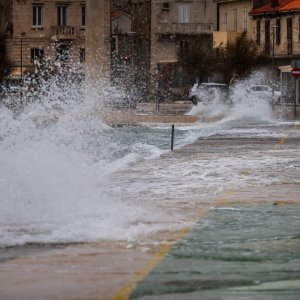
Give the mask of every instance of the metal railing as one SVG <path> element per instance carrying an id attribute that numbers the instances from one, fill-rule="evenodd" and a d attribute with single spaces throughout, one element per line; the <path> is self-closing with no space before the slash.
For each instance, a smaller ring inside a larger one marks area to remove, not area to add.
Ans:
<path id="1" fill-rule="evenodd" d="M 160 23 L 157 28 L 157 32 L 161 34 L 168 34 L 166 33 L 173 34 L 194 34 L 205 33 L 209 33 L 213 31 L 213 23 L 164 23 Z"/>
<path id="2" fill-rule="evenodd" d="M 76 32 L 75 27 L 71 26 L 53 26 L 53 35 L 67 37 L 76 37 Z"/>

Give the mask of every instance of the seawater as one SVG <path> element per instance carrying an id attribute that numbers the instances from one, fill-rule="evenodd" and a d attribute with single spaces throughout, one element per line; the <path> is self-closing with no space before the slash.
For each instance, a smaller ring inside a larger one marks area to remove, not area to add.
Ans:
<path id="1" fill-rule="evenodd" d="M 256 152 L 249 154 L 240 153 L 234 156 L 221 152 L 218 158 L 211 160 L 209 156 L 191 159 L 183 154 L 174 156 L 170 155 L 170 125 L 148 126 L 111 127 L 104 123 L 95 111 L 101 109 L 101 92 L 96 94 L 86 93 L 79 96 L 64 89 L 50 89 L 45 82 L 44 93 L 38 93 L 39 101 L 35 101 L 16 112 L 2 105 L 0 111 L 0 247 L 23 245 L 27 243 L 65 243 L 104 240 L 135 240 L 142 236 L 164 230 L 173 230 L 185 225 L 185 220 L 178 211 L 172 214 L 172 208 L 184 200 L 185 204 L 190 207 L 230 188 L 241 188 L 253 185 L 258 181 L 266 185 L 275 182 L 281 178 L 269 176 L 265 169 L 271 171 L 274 165 L 282 164 L 292 167 L 297 164 L 291 156 L 281 158 Z M 199 123 L 187 126 L 176 127 L 175 138 L 175 149 L 179 149 L 199 139 L 219 135 L 226 136 L 282 137 L 283 133 L 278 129 L 280 121 L 273 119 L 269 105 L 261 102 L 248 105 L 239 100 L 233 107 L 229 108 L 220 104 L 193 108 L 190 114 L 214 115 L 222 115 L 222 121 L 207 124 Z M 240 86 L 236 90 L 238 94 L 244 88 Z M 240 175 L 243 170 L 247 176 Z"/>

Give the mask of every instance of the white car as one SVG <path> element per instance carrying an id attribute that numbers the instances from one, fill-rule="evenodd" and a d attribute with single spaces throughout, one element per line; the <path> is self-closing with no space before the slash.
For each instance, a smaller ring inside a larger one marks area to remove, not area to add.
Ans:
<path id="1" fill-rule="evenodd" d="M 196 105 L 200 102 L 207 104 L 212 101 L 216 99 L 219 99 L 223 101 L 227 101 L 228 95 L 228 87 L 226 84 L 216 83 L 201 83 L 197 84 L 194 84 L 194 85 L 189 92 L 188 99 L 190 100 Z"/>
<path id="2" fill-rule="evenodd" d="M 131 97 L 122 90 L 113 86 L 105 89 L 104 90 L 104 106 L 108 107 L 115 110 L 128 109 L 132 109 L 136 108 L 136 103 L 132 97 Z"/>
<path id="3" fill-rule="evenodd" d="M 264 85 L 251 85 L 246 91 L 248 96 L 253 96 L 258 99 L 265 100 L 267 100 L 273 103 L 278 103 L 280 100 L 281 96 L 281 92 L 276 90 L 273 90 L 270 86 Z"/>

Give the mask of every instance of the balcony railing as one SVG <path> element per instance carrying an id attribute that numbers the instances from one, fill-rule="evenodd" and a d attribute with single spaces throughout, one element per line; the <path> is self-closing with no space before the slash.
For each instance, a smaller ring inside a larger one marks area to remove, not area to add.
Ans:
<path id="1" fill-rule="evenodd" d="M 71 26 L 53 26 L 52 29 L 52 33 L 56 39 L 74 39 L 77 37 L 75 27 Z"/>
<path id="2" fill-rule="evenodd" d="M 213 23 L 171 23 L 173 24 L 167 23 L 159 23 L 157 29 L 157 33 L 162 34 L 194 34 L 209 33 L 213 32 Z"/>

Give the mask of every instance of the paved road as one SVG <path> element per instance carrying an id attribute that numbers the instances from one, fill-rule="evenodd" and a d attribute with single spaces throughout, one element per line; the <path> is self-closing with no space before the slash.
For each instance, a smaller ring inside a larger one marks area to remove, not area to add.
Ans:
<path id="1" fill-rule="evenodd" d="M 219 134 L 199 140 L 193 144 L 176 151 L 172 157 L 188 156 L 191 161 L 201 159 L 217 160 L 220 156 L 235 158 L 242 154 L 246 157 L 255 154 L 257 159 L 267 156 L 278 159 L 295 155 L 295 162 L 293 170 L 289 170 L 289 166 L 278 166 L 267 169 L 255 169 L 256 173 L 264 173 L 267 177 L 279 179 L 267 185 L 257 182 L 247 188 L 226 190 L 223 196 L 214 201 L 214 205 L 204 210 L 196 223 L 186 235 L 183 234 L 173 248 L 164 252 L 161 261 L 150 270 L 129 292 L 121 289 L 114 299 L 137 299 L 142 300 L 159 299 L 168 300 L 179 299 L 223 300 L 240 299 L 283 299 L 298 300 L 300 293 L 300 160 L 300 138 L 298 125 L 290 124 L 281 127 L 267 129 L 279 133 L 278 137 L 244 136 L 235 133 L 229 137 Z M 240 176 L 247 175 L 254 171 L 250 168 L 240 171 Z"/>
<path id="2" fill-rule="evenodd" d="M 177 232 L 168 232 L 150 238 L 169 242 L 154 244 L 146 251 L 143 243 L 128 247 L 127 243 L 103 241 L 99 243 L 64 247 L 52 247 L 48 244 L 49 249 L 30 245 L 0 263 L 0 299 L 10 300 L 59 299 L 67 300 L 72 299 L 84 300 L 91 299 L 218 299 L 278 299 L 299 300 L 300 288 L 300 167 L 300 140 L 299 127 L 291 123 L 274 129 L 278 134 L 278 138 L 264 138 L 255 135 L 241 136 L 238 132 L 226 138 L 221 134 L 202 139 L 193 144 L 162 157 L 159 163 L 172 166 L 179 163 L 204 160 L 208 158 L 213 161 L 221 157 L 232 159 L 242 155 L 244 159 L 256 152 L 255 160 L 266 155 L 273 159 L 267 167 L 251 169 L 251 165 L 247 167 L 231 171 L 254 181 L 244 188 L 228 189 L 223 193 L 196 207 L 185 208 L 181 206 L 177 210 L 185 210 L 190 220 L 195 220 L 194 227 L 181 229 Z M 262 185 L 256 178 L 256 171 L 267 180 L 271 178 L 270 183 Z M 276 162 L 283 159 L 293 159 L 292 164 L 286 167 Z M 142 175 L 132 172 L 131 180 Z M 180 182 L 181 178 L 177 176 L 174 180 L 175 184 Z"/>
<path id="3" fill-rule="evenodd" d="M 197 222 L 190 233 L 181 239 L 164 258 L 137 287 L 128 299 L 226 299 L 299 299 L 300 291 L 300 231 L 300 205 L 292 202 L 279 205 L 265 204 L 247 205 L 234 204 L 218 205 L 210 209 L 205 216 Z"/>

